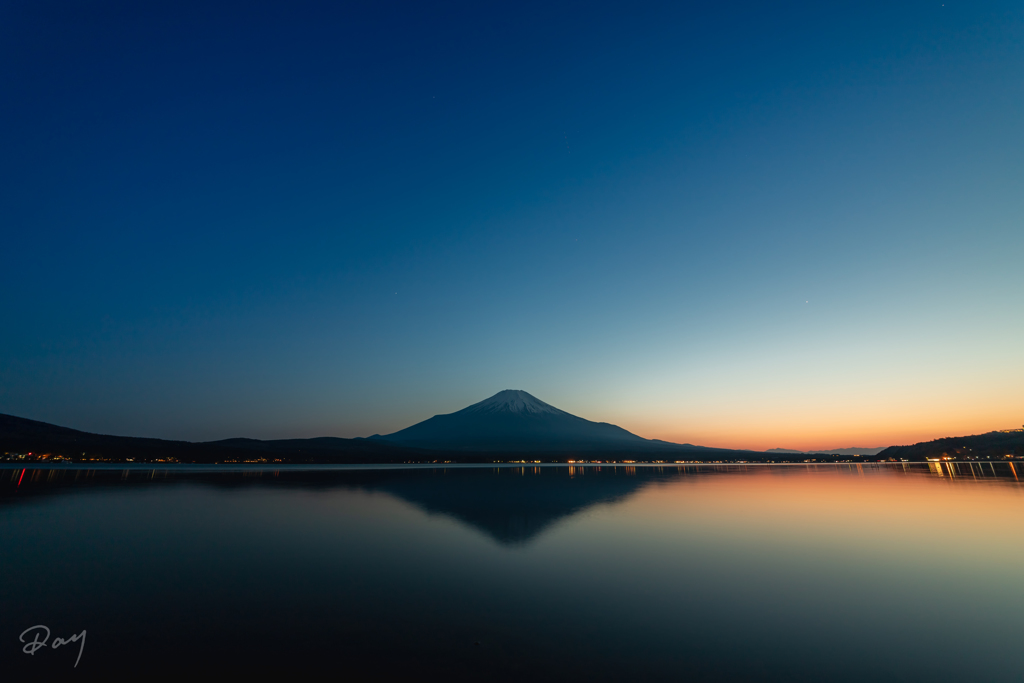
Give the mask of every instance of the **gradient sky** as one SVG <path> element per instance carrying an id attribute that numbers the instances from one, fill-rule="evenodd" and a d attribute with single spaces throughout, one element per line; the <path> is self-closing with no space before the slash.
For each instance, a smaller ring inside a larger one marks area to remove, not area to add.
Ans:
<path id="1" fill-rule="evenodd" d="M 513 387 L 588 419 L 613 422 L 646 437 L 745 449 L 875 446 L 1021 426 L 1024 415 L 1024 8 L 1019 2 L 450 3 L 60 2 L 0 1 L 0 412 L 97 432 L 179 438 L 361 436 L 392 431 Z"/>

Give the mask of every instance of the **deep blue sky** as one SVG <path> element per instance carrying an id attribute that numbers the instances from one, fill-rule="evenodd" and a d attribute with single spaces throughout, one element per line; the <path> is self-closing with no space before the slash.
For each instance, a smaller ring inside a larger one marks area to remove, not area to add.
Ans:
<path id="1" fill-rule="evenodd" d="M 180 438 L 354 436 L 394 430 L 514 387 L 587 418 L 614 422 L 645 436 L 725 446 L 829 447 L 883 445 L 954 433 L 1018 426 L 1024 415 L 1024 8 L 1019 2 L 693 3 L 467 3 L 47 2 L 0 3 L 0 224 L 4 256 L 0 282 L 0 411 L 100 432 Z"/>

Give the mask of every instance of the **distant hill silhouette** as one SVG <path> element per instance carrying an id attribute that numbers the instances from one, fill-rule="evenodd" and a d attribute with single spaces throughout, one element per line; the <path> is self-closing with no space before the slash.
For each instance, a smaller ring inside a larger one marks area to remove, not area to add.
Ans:
<path id="1" fill-rule="evenodd" d="M 78 461 L 94 459 L 117 461 L 174 461 L 192 463 L 226 462 L 265 459 L 300 463 L 333 462 L 400 462 L 426 459 L 420 451 L 386 443 L 359 439 L 324 438 L 266 441 L 251 439 L 233 439 L 211 442 L 191 442 L 94 434 L 18 417 L 0 414 L 0 453 L 49 453 Z"/>
<path id="2" fill-rule="evenodd" d="M 680 448 L 699 448 L 688 444 L 683 445 L 645 439 L 609 423 L 593 422 L 558 409 L 521 390 L 504 390 L 487 399 L 454 413 L 439 415 L 389 435 L 371 437 L 375 440 L 433 450 L 492 452 L 583 451 L 665 451 Z"/>
<path id="3" fill-rule="evenodd" d="M 773 454 L 793 454 L 816 455 L 876 455 L 887 448 L 883 446 L 881 447 L 852 447 L 827 450 L 801 451 L 793 449 L 777 448 L 769 449 L 765 452 Z"/>
<path id="4" fill-rule="evenodd" d="M 956 460 L 971 459 L 1001 460 L 1011 456 L 1017 458 L 1024 458 L 1024 429 L 1016 429 L 991 432 L 979 435 L 948 437 L 907 446 L 892 446 L 879 453 L 879 457 L 903 458 L 914 461 L 925 460 L 929 458 L 951 458 Z"/>
<path id="5" fill-rule="evenodd" d="M 237 438 L 208 442 L 193 442 L 93 434 L 33 420 L 0 414 L 0 454 L 49 454 L 77 462 L 286 463 L 303 464 L 450 463 L 598 461 L 802 462 L 811 454 L 820 462 L 862 462 L 888 460 L 924 461 L 929 458 L 968 460 L 1024 458 L 1024 429 L 999 431 L 978 435 L 945 438 L 907 446 L 891 446 L 872 456 L 869 449 L 851 448 L 825 452 L 803 452 L 778 449 L 762 452 L 721 449 L 646 439 L 611 424 L 586 420 L 551 406 L 524 391 L 506 390 L 455 413 L 438 415 L 390 435 L 348 439 L 334 437 L 270 440 Z"/>
<path id="6" fill-rule="evenodd" d="M 504 392 L 456 414 L 435 418 L 395 434 L 429 438 L 391 439 L 396 436 L 346 439 L 334 437 L 270 440 L 235 438 L 209 442 L 193 442 L 93 434 L 33 420 L 0 414 L 0 454 L 48 454 L 77 462 L 286 463 L 327 464 L 457 462 L 472 463 L 517 461 L 525 459 L 555 462 L 573 459 L 598 460 L 762 460 L 765 454 L 646 440 L 614 425 L 591 422 L 556 409 L 523 392 Z M 459 419 L 467 431 L 459 438 Z"/>

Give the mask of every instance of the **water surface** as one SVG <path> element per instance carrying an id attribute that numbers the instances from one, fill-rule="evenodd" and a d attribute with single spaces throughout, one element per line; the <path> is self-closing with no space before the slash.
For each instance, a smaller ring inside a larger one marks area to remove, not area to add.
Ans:
<path id="1" fill-rule="evenodd" d="M 609 466 L 217 469 L 0 469 L 0 660 L 9 677 L 145 680 L 193 673 L 361 680 L 445 678 L 453 680 L 537 680 L 1020 681 L 1024 676 L 1023 495 L 1013 464 L 869 466 Z M 77 645 L 23 655 L 18 634 L 34 624 L 47 624 L 57 637 L 88 630 L 87 644 L 76 669 Z"/>

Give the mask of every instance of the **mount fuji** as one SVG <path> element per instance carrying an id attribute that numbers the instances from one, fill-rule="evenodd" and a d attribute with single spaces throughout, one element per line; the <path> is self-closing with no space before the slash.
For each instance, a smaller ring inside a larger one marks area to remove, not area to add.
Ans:
<path id="1" fill-rule="evenodd" d="M 521 390 L 504 390 L 485 400 L 453 413 L 438 415 L 389 435 L 370 437 L 400 445 L 435 450 L 476 451 L 629 451 L 680 447 L 676 444 L 645 439 L 617 426 L 602 422 L 593 422 L 558 409 Z"/>

